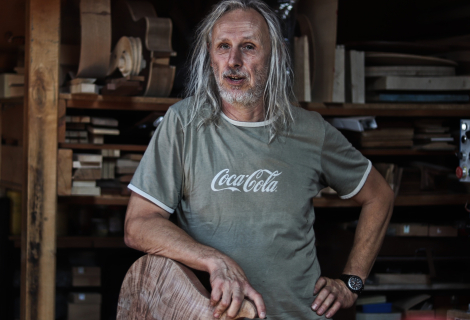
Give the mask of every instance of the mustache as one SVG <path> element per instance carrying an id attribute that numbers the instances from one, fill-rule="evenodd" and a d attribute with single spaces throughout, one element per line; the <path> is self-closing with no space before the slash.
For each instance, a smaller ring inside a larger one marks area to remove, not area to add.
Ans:
<path id="1" fill-rule="evenodd" d="M 225 77 L 240 77 L 249 78 L 249 74 L 245 72 L 238 69 L 233 68 L 229 68 L 223 72 L 222 76 Z"/>

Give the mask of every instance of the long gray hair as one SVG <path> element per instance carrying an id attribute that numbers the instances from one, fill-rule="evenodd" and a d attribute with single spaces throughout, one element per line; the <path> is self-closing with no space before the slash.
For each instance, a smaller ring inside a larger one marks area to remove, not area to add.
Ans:
<path id="1" fill-rule="evenodd" d="M 212 30 L 217 20 L 228 12 L 238 9 L 246 10 L 254 9 L 264 17 L 269 29 L 271 45 L 271 52 L 267 80 L 263 95 L 265 110 L 265 120 L 273 120 L 270 125 L 270 134 L 271 140 L 279 133 L 287 129 L 293 120 L 291 106 L 297 104 L 293 91 L 293 74 L 288 49 L 284 42 L 278 18 L 268 5 L 259 0 L 224 0 L 217 4 L 201 23 L 196 31 L 197 37 L 194 44 L 194 50 L 191 57 L 189 75 L 189 81 L 185 94 L 194 98 L 191 109 L 191 122 L 198 118 L 198 126 L 211 123 L 217 123 L 221 112 L 222 103 L 218 88 L 210 63 L 210 56 L 209 49 L 211 44 Z"/>

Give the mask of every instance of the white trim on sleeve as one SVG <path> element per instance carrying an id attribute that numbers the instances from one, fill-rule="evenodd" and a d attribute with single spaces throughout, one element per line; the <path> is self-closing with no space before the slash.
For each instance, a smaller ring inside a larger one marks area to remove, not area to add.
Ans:
<path id="1" fill-rule="evenodd" d="M 141 190 L 129 183 L 128 188 L 131 190 L 135 192 L 141 196 L 152 202 L 171 214 L 175 211 L 171 208 L 167 206 L 155 198 Z"/>
<path id="2" fill-rule="evenodd" d="M 362 188 L 365 183 L 370 172 L 372 168 L 372 165 L 370 160 L 368 160 L 368 166 L 360 182 L 356 188 L 350 193 L 346 195 L 340 196 L 341 199 L 347 199 L 351 198 L 357 194 Z"/>

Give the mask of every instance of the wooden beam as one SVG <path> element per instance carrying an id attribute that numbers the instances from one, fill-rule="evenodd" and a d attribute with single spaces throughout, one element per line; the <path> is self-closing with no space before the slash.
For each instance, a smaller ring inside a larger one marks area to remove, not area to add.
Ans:
<path id="1" fill-rule="evenodd" d="M 54 320 L 56 252 L 56 229 L 55 222 L 57 203 L 57 144 L 59 57 L 60 33 L 60 0 L 28 0 L 26 6 L 25 90 L 24 127 L 24 152 L 25 176 L 23 209 L 22 244 L 21 311 L 21 320 Z"/>

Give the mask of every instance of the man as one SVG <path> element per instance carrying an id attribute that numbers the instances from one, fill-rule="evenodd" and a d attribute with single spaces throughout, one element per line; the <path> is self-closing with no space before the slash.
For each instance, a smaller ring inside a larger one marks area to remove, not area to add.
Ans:
<path id="1" fill-rule="evenodd" d="M 156 132 L 129 187 L 133 191 L 126 216 L 126 245 L 145 252 L 168 257 L 195 269 L 209 272 L 212 289 L 211 296 L 215 319 L 225 311 L 232 319 L 236 314 L 244 297 L 255 303 L 260 318 L 279 319 L 318 319 L 331 318 L 338 309 L 352 306 L 371 268 L 380 247 L 393 208 L 393 194 L 384 180 L 364 157 L 347 142 L 344 137 L 317 114 L 292 106 L 294 102 L 289 59 L 277 19 L 268 6 L 258 0 L 227 0 L 218 4 L 200 25 L 193 55 L 189 91 L 191 96 L 171 107 Z M 342 198 L 351 198 L 363 205 L 353 247 L 344 271 L 345 280 L 320 277 L 320 268 L 316 256 L 313 224 L 315 217 L 311 198 L 327 185 L 334 188 Z M 167 219 L 176 210 L 179 228 Z"/>

